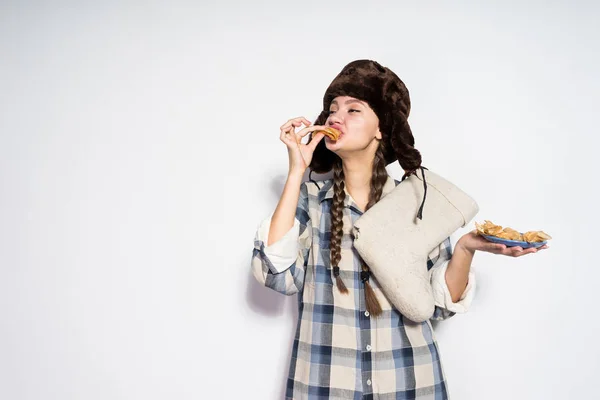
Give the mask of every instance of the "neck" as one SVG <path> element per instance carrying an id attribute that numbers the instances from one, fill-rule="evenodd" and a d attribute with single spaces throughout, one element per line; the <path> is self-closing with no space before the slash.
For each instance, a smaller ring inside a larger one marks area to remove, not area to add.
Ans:
<path id="1" fill-rule="evenodd" d="M 373 156 L 365 155 L 361 157 L 344 158 L 342 161 L 342 166 L 344 173 L 344 179 L 345 185 L 350 193 L 361 193 L 370 191 L 372 172 Z"/>

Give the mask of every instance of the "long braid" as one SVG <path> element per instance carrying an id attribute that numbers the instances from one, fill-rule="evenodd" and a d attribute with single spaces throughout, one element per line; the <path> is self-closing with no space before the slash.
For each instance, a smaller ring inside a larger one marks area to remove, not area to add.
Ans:
<path id="1" fill-rule="evenodd" d="M 383 192 L 383 188 L 387 180 L 388 176 L 386 168 L 386 164 L 384 156 L 384 146 L 382 142 L 380 142 L 380 145 L 375 155 L 373 166 L 373 171 L 371 181 L 371 186 L 370 190 L 369 201 L 366 207 L 365 211 L 369 209 L 376 203 L 380 200 Z"/>
<path id="2" fill-rule="evenodd" d="M 381 140 L 373 162 L 373 169 L 371 181 L 371 187 L 368 204 L 367 204 L 365 212 L 380 200 L 383 190 L 383 188 L 388 178 L 385 159 L 385 149 L 382 141 Z M 361 268 L 361 278 L 365 286 L 365 290 L 366 308 L 372 316 L 378 316 L 382 313 L 382 309 L 373 289 L 369 282 L 370 270 L 368 266 L 363 261 Z"/>
<path id="3" fill-rule="evenodd" d="M 339 267 L 339 263 L 341 259 L 341 242 L 343 234 L 343 212 L 345 193 L 344 173 L 342 168 L 341 159 L 337 158 L 334 162 L 333 167 L 334 193 L 331 211 L 331 228 L 330 251 L 331 264 L 333 267 L 333 271 L 338 289 L 342 293 L 348 293 L 348 290 L 339 275 L 340 271 Z"/>
<path id="4" fill-rule="evenodd" d="M 330 242 L 331 260 L 334 275 L 336 279 L 336 285 L 341 293 L 348 293 L 348 289 L 343 282 L 340 276 L 339 263 L 341 259 L 341 241 L 343 234 L 343 219 L 342 221 L 345 193 L 344 175 L 340 158 L 333 163 L 334 194 L 331 212 L 331 238 Z M 374 158 L 370 189 L 369 200 L 365 212 L 380 200 L 388 176 L 386 168 L 385 153 L 383 142 L 381 141 Z M 366 310 L 374 316 L 378 316 L 382 313 L 382 309 L 373 289 L 369 282 L 370 270 L 368 266 L 363 262 L 361 266 L 361 279 L 365 285 Z"/>

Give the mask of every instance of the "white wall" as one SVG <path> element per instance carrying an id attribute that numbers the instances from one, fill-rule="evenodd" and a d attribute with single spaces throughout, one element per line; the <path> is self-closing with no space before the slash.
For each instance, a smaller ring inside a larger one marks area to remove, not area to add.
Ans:
<path id="1" fill-rule="evenodd" d="M 262 2 L 94 2 L 1 2 L 0 16 L 0 398 L 14 400 L 61 399 L 282 399 L 295 320 L 295 297 L 286 298 L 256 284 L 248 271 L 256 226 L 276 205 L 287 171 L 287 152 L 278 139 L 280 125 L 293 116 L 317 117 L 324 88 L 349 60 L 371 57 L 394 69 L 410 88 L 413 104 L 411 124 L 426 166 L 452 180 L 478 200 L 481 210 L 477 217 L 523 230 L 542 229 L 554 236 L 549 251 L 517 259 L 478 253 L 473 263 L 480 285 L 472 311 L 437 325 L 438 337 L 453 399 L 465 400 L 593 398 L 600 366 L 596 312 L 599 272 L 596 241 L 598 148 L 597 109 L 600 100 L 598 6 L 591 1 L 399 2 Z M 389 172 L 400 177 L 397 164 Z"/>

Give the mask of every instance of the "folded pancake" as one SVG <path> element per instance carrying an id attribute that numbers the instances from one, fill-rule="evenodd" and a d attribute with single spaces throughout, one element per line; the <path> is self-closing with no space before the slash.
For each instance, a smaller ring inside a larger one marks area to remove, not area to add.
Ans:
<path id="1" fill-rule="evenodd" d="M 316 133 L 322 133 L 326 136 L 335 141 L 337 141 L 338 140 L 341 133 L 339 130 L 329 127 L 327 127 L 322 130 L 321 130 Z"/>

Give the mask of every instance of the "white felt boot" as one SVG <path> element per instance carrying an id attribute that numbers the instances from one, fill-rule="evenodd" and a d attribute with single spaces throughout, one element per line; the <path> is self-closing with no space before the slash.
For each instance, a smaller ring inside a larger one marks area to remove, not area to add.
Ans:
<path id="1" fill-rule="evenodd" d="M 433 315 L 435 306 L 429 272 L 427 268 L 427 256 L 448 237 L 459 228 L 463 227 L 473 219 L 479 210 L 477 203 L 463 191 L 445 179 L 426 169 L 419 169 L 416 175 L 409 176 L 360 217 L 353 226 L 354 246 L 371 270 L 389 301 L 406 317 L 415 322 L 423 322 Z M 424 178 L 427 186 L 426 198 L 422 212 L 422 219 L 416 218 L 424 193 Z"/>

